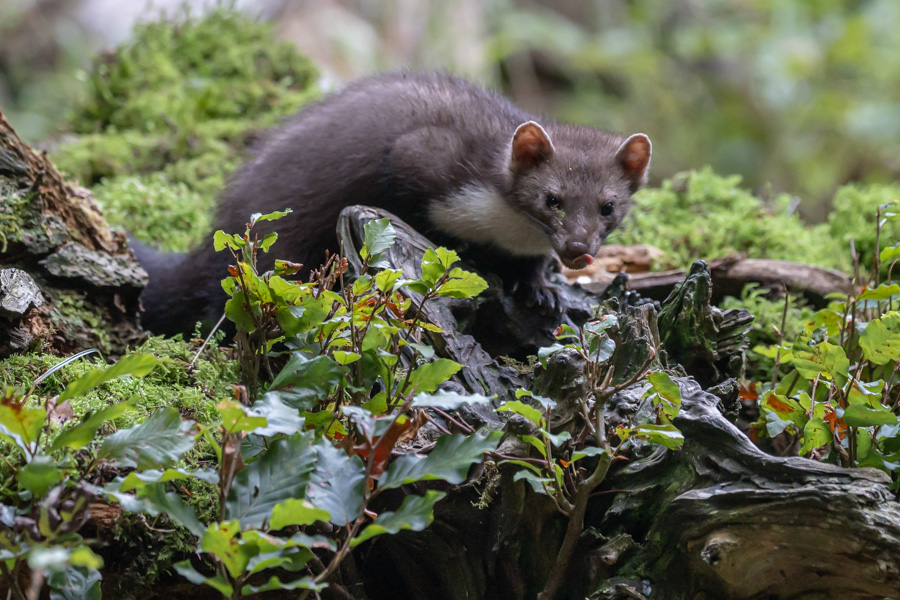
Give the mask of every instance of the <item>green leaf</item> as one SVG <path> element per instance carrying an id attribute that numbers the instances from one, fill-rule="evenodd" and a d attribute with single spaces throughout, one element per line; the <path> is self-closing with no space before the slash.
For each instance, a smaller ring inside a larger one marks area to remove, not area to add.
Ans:
<path id="1" fill-rule="evenodd" d="M 833 438 L 832 433 L 828 426 L 822 419 L 817 417 L 809 420 L 806 424 L 803 430 L 803 443 L 799 451 L 799 455 L 804 455 L 810 451 L 825 445 L 831 445 Z"/>
<path id="2" fill-rule="evenodd" d="M 292 209 L 288 208 L 282 211 L 276 211 L 264 214 L 260 213 L 252 213 L 250 221 L 252 225 L 258 222 L 279 220 L 292 213 Z"/>
<path id="3" fill-rule="evenodd" d="M 266 418 L 266 426 L 256 429 L 253 433 L 257 435 L 269 437 L 279 434 L 292 435 L 304 429 L 305 421 L 298 413 L 296 409 L 289 406 L 280 400 L 280 392 L 267 392 L 262 398 L 254 403 L 248 412 L 253 415 Z"/>
<path id="4" fill-rule="evenodd" d="M 286 582 L 281 581 L 276 575 L 272 575 L 268 581 L 258 586 L 247 584 L 241 590 L 243 596 L 269 591 L 304 589 L 316 591 L 320 591 L 326 588 L 328 584 L 318 584 L 309 576 Z"/>
<path id="5" fill-rule="evenodd" d="M 0 437 L 6 437 L 21 449 L 26 459 L 30 458 L 32 453 L 36 451 L 36 441 L 44 425 L 47 415 L 44 408 L 36 407 L 30 407 L 22 400 L 17 399 L 10 389 L 0 400 Z"/>
<path id="6" fill-rule="evenodd" d="M 357 353 L 345 351 L 335 350 L 333 353 L 335 361 L 341 365 L 345 365 L 350 364 L 360 359 L 361 355 Z"/>
<path id="7" fill-rule="evenodd" d="M 245 309 L 246 297 L 244 291 L 235 291 L 232 297 L 227 300 L 225 306 L 225 313 L 227 318 L 234 323 L 238 330 L 250 333 L 256 329 L 256 325 L 253 316 Z"/>
<path id="8" fill-rule="evenodd" d="M 681 394 L 680 389 L 677 385 L 666 372 L 661 371 L 652 373 L 647 377 L 652 386 L 652 391 L 676 406 L 681 404 Z"/>
<path id="9" fill-rule="evenodd" d="M 451 484 L 458 484 L 464 481 L 470 466 L 481 461 L 484 452 L 494 449 L 502 435 L 501 431 L 485 435 L 480 434 L 464 435 L 445 435 L 438 440 L 430 454 L 424 457 L 409 453 L 398 458 L 391 464 L 379 480 L 379 489 L 389 489 L 417 481 L 442 479 Z"/>
<path id="10" fill-rule="evenodd" d="M 524 417 L 539 427 L 543 425 L 543 414 L 536 408 L 521 401 L 505 401 L 497 410 L 498 412 L 503 411 L 509 411 Z"/>
<path id="11" fill-rule="evenodd" d="M 445 411 L 456 410 L 465 405 L 488 405 L 495 396 L 488 397 L 478 394 L 466 395 L 462 395 L 456 392 L 439 390 L 434 393 L 420 393 L 415 396 L 412 403 L 412 407 L 421 408 L 438 408 Z"/>
<path id="12" fill-rule="evenodd" d="M 438 296 L 442 297 L 461 298 L 470 298 L 476 296 L 485 290 L 488 286 L 487 282 L 481 277 L 474 273 L 466 271 L 458 267 L 451 270 L 447 280 L 438 288 Z"/>
<path id="13" fill-rule="evenodd" d="M 410 375 L 408 384 L 418 392 L 430 393 L 436 391 L 441 384 L 445 382 L 462 368 L 462 365 L 452 360 L 444 358 L 440 358 L 432 362 L 424 364 L 415 369 Z"/>
<path id="14" fill-rule="evenodd" d="M 882 317 L 869 322 L 861 334 L 859 340 L 860 346 L 866 359 L 877 365 L 883 365 L 889 362 L 900 360 L 900 312 L 890 312 Z"/>
<path id="15" fill-rule="evenodd" d="M 328 522 L 331 518 L 328 511 L 314 507 L 308 500 L 295 498 L 289 498 L 273 506 L 272 517 L 269 524 L 270 530 L 276 530 L 293 525 L 300 526 L 311 525 L 317 521 Z"/>
<path id="16" fill-rule="evenodd" d="M 151 354 L 130 354 L 125 356 L 117 363 L 109 367 L 90 370 L 79 378 L 69 384 L 59 397 L 60 402 L 79 396 L 101 384 L 121 376 L 130 375 L 137 377 L 142 377 L 150 373 L 161 361 Z"/>
<path id="17" fill-rule="evenodd" d="M 392 246 L 396 237 L 396 233 L 388 218 L 383 218 L 370 221 L 364 225 L 364 238 L 365 248 L 369 255 L 376 256 L 380 254 Z"/>
<path id="18" fill-rule="evenodd" d="M 363 505 L 366 479 L 365 468 L 359 455 L 349 456 L 326 440 L 316 444 L 317 464 L 309 487 L 308 498 L 314 506 L 328 512 L 331 516 L 330 522 L 337 526 L 341 527 L 355 520 L 359 515 Z"/>
<path id="19" fill-rule="evenodd" d="M 222 427 L 226 433 L 247 432 L 252 432 L 259 428 L 266 427 L 268 423 L 266 417 L 256 416 L 248 413 L 247 409 L 239 402 L 232 400 L 226 400 L 218 404 L 216 408 L 222 421 Z"/>
<path id="20" fill-rule="evenodd" d="M 178 410 L 172 407 L 166 407 L 158 411 L 145 422 L 130 428 L 113 433 L 105 439 L 98 453 L 98 458 L 118 458 L 121 462 L 121 466 L 135 467 L 141 470 L 151 468 L 164 468 L 178 460 L 183 454 L 194 446 L 194 439 L 190 432 L 193 427 L 193 421 L 182 421 Z"/>
<path id="21" fill-rule="evenodd" d="M 803 377 L 808 380 L 813 380 L 817 374 L 821 374 L 828 379 L 832 379 L 839 387 L 843 387 L 849 376 L 849 361 L 842 347 L 826 342 L 820 342 L 812 347 L 801 341 L 797 341 L 793 347 L 793 364 Z"/>
<path id="22" fill-rule="evenodd" d="M 116 482 L 112 482 L 102 489 L 104 493 L 119 502 L 126 511 L 130 512 L 147 514 L 154 517 L 163 514 L 175 523 L 184 527 L 196 536 L 200 537 L 206 528 L 197 518 L 192 507 L 184 503 L 178 495 L 165 491 L 165 484 L 159 483 L 136 488 L 136 494 L 125 493 L 118 491 Z"/>
<path id="23" fill-rule="evenodd" d="M 291 358 L 282 370 L 275 378 L 271 385 L 271 389 L 275 389 L 293 386 L 289 397 L 282 396 L 286 403 L 299 409 L 304 410 L 308 408 L 304 402 L 329 396 L 333 388 L 341 382 L 347 372 L 347 368 L 337 363 L 328 356 L 319 356 L 310 358 L 302 352 L 292 352 Z"/>
<path id="24" fill-rule="evenodd" d="M 513 478 L 514 482 L 521 480 L 525 480 L 532 488 L 535 493 L 547 495 L 548 493 L 547 488 L 551 486 L 553 479 L 541 476 L 527 469 L 523 469 L 516 472 Z"/>
<path id="25" fill-rule="evenodd" d="M 272 232 L 265 235 L 262 240 L 259 241 L 259 249 L 266 253 L 268 252 L 272 245 L 276 242 L 278 238 L 278 234 L 276 232 Z"/>
<path id="26" fill-rule="evenodd" d="M 900 295 L 900 285 L 896 284 L 882 284 L 874 289 L 868 289 L 866 290 L 858 296 L 858 300 L 874 300 L 878 301 L 883 300 L 887 300 Z"/>
<path id="27" fill-rule="evenodd" d="M 47 581 L 51 589 L 49 594 L 50 600 L 101 600 L 101 590 L 102 576 L 98 570 L 81 567 L 73 567 L 67 569 L 49 572 Z"/>
<path id="28" fill-rule="evenodd" d="M 286 438 L 274 440 L 261 458 L 249 464 L 237 474 L 226 501 L 226 518 L 239 520 L 243 528 L 260 528 L 270 518 L 274 506 L 290 498 L 304 498 L 313 468 L 317 465 L 314 447 L 311 443 L 313 435 L 310 431 Z"/>
<path id="29" fill-rule="evenodd" d="M 406 497 L 396 512 L 384 512 L 377 517 L 374 522 L 365 527 L 358 536 L 350 541 L 350 546 L 355 547 L 367 540 L 384 533 L 395 534 L 402 530 L 421 531 L 430 525 L 434 517 L 433 513 L 434 505 L 446 496 L 445 492 L 428 490 L 424 496 L 411 495 Z"/>
<path id="30" fill-rule="evenodd" d="M 386 293 L 392 292 L 397 282 L 400 281 L 403 274 L 401 269 L 385 269 L 375 274 L 375 283 L 378 289 Z"/>
<path id="31" fill-rule="evenodd" d="M 221 230 L 219 230 L 214 233 L 214 248 L 216 252 L 223 251 L 226 247 L 236 251 L 240 249 L 244 244 L 243 240 L 240 236 L 228 234 Z"/>
<path id="32" fill-rule="evenodd" d="M 891 246 L 886 248 L 881 251 L 879 260 L 883 265 L 891 261 L 896 257 L 900 256 L 900 243 Z"/>
<path id="33" fill-rule="evenodd" d="M 140 489 L 148 485 L 153 484 L 185 479 L 197 479 L 215 485 L 219 483 L 218 473 L 214 470 L 202 469 L 198 469 L 191 471 L 179 468 L 170 468 L 163 471 L 157 469 L 138 472 L 134 471 L 130 473 L 123 479 L 119 485 L 119 492 L 129 492 L 136 489 Z"/>
<path id="34" fill-rule="evenodd" d="M 196 571 L 191 564 L 189 559 L 173 564 L 175 571 L 196 585 L 208 585 L 219 592 L 227 598 L 232 597 L 233 591 L 233 587 L 219 575 L 212 577 L 207 577 Z"/>
<path id="35" fill-rule="evenodd" d="M 31 492 L 34 497 L 38 499 L 43 497 L 49 489 L 62 480 L 63 474 L 51 457 L 44 455 L 37 455 L 31 462 L 21 467 L 16 475 L 16 479 L 21 487 Z"/>
<path id="36" fill-rule="evenodd" d="M 215 522 L 209 525 L 202 537 L 200 547 L 203 551 L 213 554 L 227 571 L 233 580 L 242 575 L 249 562 L 251 556 L 246 547 L 236 541 L 241 531 L 241 525 L 236 519 L 224 522 Z"/>
<path id="37" fill-rule="evenodd" d="M 846 424 L 850 427 L 863 427 L 889 425 L 894 425 L 898 424 L 898 418 L 886 407 L 882 405 L 878 408 L 858 404 L 848 406 L 845 411 L 843 417 Z"/>
<path id="38" fill-rule="evenodd" d="M 643 424 L 633 429 L 632 435 L 663 446 L 671 450 L 677 449 L 681 447 L 684 441 L 683 435 L 673 425 L 669 424 L 653 425 L 655 424 Z"/>
<path id="39" fill-rule="evenodd" d="M 95 439 L 97 430 L 106 423 L 122 416 L 127 413 L 136 411 L 133 400 L 128 400 L 111 405 L 85 417 L 82 422 L 60 433 L 54 440 L 49 448 L 49 452 L 55 452 L 65 447 L 75 450 L 83 448 Z"/>

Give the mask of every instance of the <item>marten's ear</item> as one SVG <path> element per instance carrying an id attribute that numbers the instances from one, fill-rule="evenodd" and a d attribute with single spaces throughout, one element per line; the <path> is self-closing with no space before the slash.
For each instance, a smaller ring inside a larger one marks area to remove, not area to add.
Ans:
<path id="1" fill-rule="evenodd" d="M 518 126 L 511 142 L 510 166 L 513 171 L 523 171 L 541 164 L 549 159 L 555 150 L 548 134 L 539 124 L 533 121 L 529 121 Z"/>
<path id="2" fill-rule="evenodd" d="M 630 188 L 632 193 L 636 192 L 647 180 L 652 151 L 652 147 L 649 137 L 641 133 L 632 135 L 621 144 L 616 153 L 616 160 L 622 168 L 630 183 Z"/>

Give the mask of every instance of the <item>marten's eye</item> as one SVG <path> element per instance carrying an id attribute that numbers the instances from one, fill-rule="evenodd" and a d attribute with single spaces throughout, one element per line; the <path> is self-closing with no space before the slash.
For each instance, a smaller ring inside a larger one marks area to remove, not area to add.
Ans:
<path id="1" fill-rule="evenodd" d="M 560 202 L 556 196 L 552 194 L 547 194 L 546 199 L 545 199 L 547 207 L 553 210 L 558 210 L 560 206 Z"/>
<path id="2" fill-rule="evenodd" d="M 602 216 L 610 216 L 614 211 L 614 203 L 605 203 L 601 208 L 600 212 Z"/>

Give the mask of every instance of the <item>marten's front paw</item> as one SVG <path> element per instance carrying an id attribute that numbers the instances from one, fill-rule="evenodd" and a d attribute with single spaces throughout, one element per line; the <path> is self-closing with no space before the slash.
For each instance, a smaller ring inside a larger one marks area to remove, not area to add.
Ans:
<path id="1" fill-rule="evenodd" d="M 562 314 L 566 311 L 567 303 L 561 289 L 556 285 L 542 279 L 525 283 L 521 282 L 514 291 L 514 295 L 528 307 L 537 309 L 541 314 L 546 315 Z"/>

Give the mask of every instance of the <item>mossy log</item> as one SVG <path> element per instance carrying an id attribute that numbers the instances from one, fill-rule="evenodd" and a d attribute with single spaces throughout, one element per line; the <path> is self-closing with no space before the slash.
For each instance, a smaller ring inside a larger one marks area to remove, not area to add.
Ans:
<path id="1" fill-rule="evenodd" d="M 124 233 L 110 230 L 89 190 L 68 184 L 43 153 L 37 152 L 22 140 L 0 111 L 0 358 L 29 349 L 67 353 L 84 347 L 95 347 L 105 352 L 118 353 L 141 339 L 143 335 L 138 323 L 140 292 L 146 282 L 146 276 L 129 251 Z"/>
<path id="2" fill-rule="evenodd" d="M 642 301 L 626 289 L 628 276 L 619 277 L 602 299 L 602 310 L 618 312 L 617 349 L 612 359 L 623 381 L 657 351 L 651 367 L 670 371 L 682 392 L 682 409 L 675 422 L 686 440 L 677 452 L 640 443 L 616 467 L 589 503 L 584 530 L 558 597 L 569 599 L 802 599 L 815 598 L 868 599 L 900 598 L 900 509 L 884 473 L 870 469 L 847 469 L 797 457 L 772 457 L 759 449 L 732 423 L 737 403 L 736 371 L 742 359 L 745 330 L 751 319 L 746 311 L 720 311 L 710 305 L 712 279 L 708 265 L 698 261 L 661 305 Z M 513 481 L 513 470 L 490 463 L 467 484 L 452 488 L 447 500 L 437 506 L 435 523 L 423 532 L 383 536 L 357 550 L 343 577 L 344 590 L 360 589 L 359 598 L 531 600 L 541 591 L 564 537 L 567 523 L 546 496 L 535 493 L 524 481 Z M 525 379 L 497 365 L 478 343 L 479 334 L 460 333 L 455 314 L 477 312 L 482 307 L 477 300 L 465 309 L 456 301 L 438 305 L 430 315 L 445 331 L 434 343 L 439 352 L 466 365 L 457 384 L 471 391 L 510 394 L 509 385 Z M 545 367 L 536 368 L 531 389 L 558 402 L 550 423 L 558 430 L 578 420 L 571 408 L 574 398 L 587 393 L 580 356 L 566 349 L 551 355 Z M 608 406 L 607 423 L 641 422 L 652 415 L 640 384 L 619 392 Z M 415 273 L 427 241 L 391 216 L 400 240 L 387 258 L 394 266 Z M 364 221 L 385 213 L 357 206 L 344 212 L 339 230 L 349 257 L 359 242 Z M 529 449 L 510 436 L 501 446 L 504 453 L 526 455 Z M 520 339 L 534 344 L 533 332 L 523 331 Z"/>

